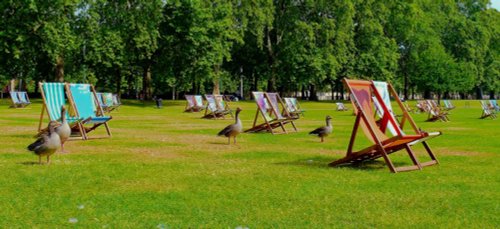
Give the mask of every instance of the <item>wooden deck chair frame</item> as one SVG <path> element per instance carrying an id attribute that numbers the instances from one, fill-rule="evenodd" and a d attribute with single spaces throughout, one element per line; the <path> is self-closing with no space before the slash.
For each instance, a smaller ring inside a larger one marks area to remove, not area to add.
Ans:
<path id="1" fill-rule="evenodd" d="M 281 127 L 282 131 L 286 134 L 288 133 L 284 126 L 284 122 L 287 120 L 280 120 L 271 116 L 272 114 L 276 115 L 274 110 L 268 111 L 266 105 L 270 105 L 268 98 L 265 94 L 265 92 L 257 92 L 253 91 L 252 94 L 257 105 L 257 109 L 252 128 L 246 130 L 244 131 L 252 133 L 266 131 L 274 134 L 279 134 L 273 130 L 276 128 Z M 260 115 L 264 121 L 262 124 L 257 124 Z M 264 104 L 258 102 L 261 98 Z M 273 116 L 276 117 L 278 116 Z"/>
<path id="2" fill-rule="evenodd" d="M 397 128 L 398 134 L 391 138 L 385 135 L 376 123 L 373 112 L 372 95 L 376 98 L 384 111 L 384 115 L 382 123 L 386 123 L 390 122 L 393 126 L 400 125 L 391 117 L 390 113 L 373 83 L 369 81 L 344 79 L 344 83 L 349 90 L 351 95 L 351 99 L 355 105 L 356 113 L 356 117 L 346 156 L 329 164 L 331 166 L 336 166 L 348 163 L 356 163 L 368 160 L 374 160 L 382 156 L 390 171 L 394 173 L 405 171 L 418 170 L 427 165 L 437 164 L 438 162 L 425 140 L 429 137 L 427 133 L 416 130 L 417 135 L 405 135 Z M 413 166 L 395 167 L 388 155 L 403 149 L 405 149 L 413 163 Z M 411 144 L 417 141 L 422 142 L 430 156 L 432 161 L 421 164 L 417 159 L 411 148 Z M 354 152 L 353 150 L 357 133 L 360 126 L 364 133 L 373 144 L 367 148 Z M 403 115 L 412 125 L 414 129 L 416 126 L 407 112 Z M 366 92 L 366 96 L 358 98 L 357 91 L 361 91 L 359 95 Z M 402 106 L 399 100 L 397 105 Z M 372 114 L 368 113 L 370 110 Z"/>
<path id="3" fill-rule="evenodd" d="M 98 128 L 99 126 L 104 125 L 108 138 L 112 136 L 108 123 L 112 118 L 111 116 L 107 116 L 109 118 L 102 122 L 94 122 L 92 117 L 81 117 L 80 112 L 77 107 L 77 103 L 71 90 L 71 85 L 88 85 L 91 95 L 92 101 L 94 104 L 96 109 L 95 117 L 106 117 L 103 110 L 98 101 L 97 95 L 94 86 L 90 84 L 74 84 L 66 83 L 65 87 L 67 92 L 69 103 L 74 111 L 76 116 L 82 118 L 80 122 L 81 131 L 85 133 L 85 140 L 91 139 L 88 137 L 88 133 Z M 92 124 L 92 127 L 85 127 L 86 124 Z M 93 137 L 94 139 L 99 138 L 103 138 L 101 137 Z"/>
<path id="4" fill-rule="evenodd" d="M 439 120 L 444 122 L 448 122 L 449 120 L 448 116 L 448 112 L 443 111 L 437 104 L 435 101 L 431 100 L 425 100 L 426 104 L 427 102 L 428 110 L 428 117 L 426 121 L 434 122 L 435 121 Z"/>
<path id="5" fill-rule="evenodd" d="M 265 95 L 267 98 L 269 102 L 270 106 L 273 111 L 273 113 L 278 120 L 286 120 L 282 123 L 284 124 L 288 124 L 289 122 L 292 126 L 295 132 L 297 132 L 297 130 L 296 126 L 294 122 L 297 118 L 296 118 L 289 113 L 286 109 L 286 105 L 283 101 L 278 93 L 274 92 L 266 92 Z M 281 112 L 280 109 L 280 105 L 281 107 Z"/>
<path id="6" fill-rule="evenodd" d="M 488 118 L 488 117 L 492 119 L 496 119 L 497 118 L 495 112 L 495 110 L 490 108 L 486 101 L 479 101 L 481 104 L 482 109 L 482 113 L 480 118 L 483 119 Z"/>
<path id="7" fill-rule="evenodd" d="M 54 117 L 56 113 L 60 113 L 60 107 L 49 107 L 48 102 L 49 98 L 44 89 L 43 85 L 47 83 L 43 82 L 39 82 L 39 88 L 42 98 L 42 108 L 40 116 L 38 128 L 38 132 L 44 131 L 44 128 L 42 128 L 44 116 L 46 112 L 49 121 L 59 121 Z M 86 133 L 83 130 L 81 123 L 80 124 L 81 119 L 68 114 L 69 117 L 73 117 L 72 120 L 68 120 L 68 123 L 70 123 L 70 127 L 72 131 L 72 135 L 79 134 L 78 138 L 83 140 L 87 139 Z M 49 84 L 61 84 L 63 89 L 62 96 L 66 95 L 68 99 L 67 112 L 69 114 L 75 114 L 75 110 L 69 103 L 69 97 L 68 92 L 66 89 L 66 83 L 48 83 Z M 66 102 L 64 98 L 63 101 L 59 101 L 62 106 Z M 51 112 L 51 108 L 53 111 Z"/>
<path id="8" fill-rule="evenodd" d="M 285 97 L 284 99 L 285 105 L 286 105 L 284 109 L 293 117 L 296 119 L 299 119 L 301 115 L 303 118 L 304 116 L 305 111 L 302 109 L 297 99 L 298 98 L 290 97 Z M 284 110 L 282 113 L 284 114 Z"/>
<path id="9" fill-rule="evenodd" d="M 206 105 L 205 110 L 204 116 L 202 116 L 202 118 L 211 119 L 218 119 L 220 118 L 225 119 L 225 115 L 229 113 L 230 113 L 230 111 L 226 111 L 224 106 L 222 108 L 218 101 L 219 98 L 218 95 L 209 94 L 205 94 Z"/>

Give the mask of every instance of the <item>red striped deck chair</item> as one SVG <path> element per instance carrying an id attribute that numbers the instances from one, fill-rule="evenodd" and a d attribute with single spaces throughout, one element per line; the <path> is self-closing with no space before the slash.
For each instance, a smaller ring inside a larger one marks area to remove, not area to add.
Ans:
<path id="1" fill-rule="evenodd" d="M 385 104 L 384 101 L 373 83 L 369 81 L 344 79 L 344 83 L 351 93 L 351 99 L 355 105 L 356 117 L 346 156 L 329 164 L 331 166 L 336 166 L 344 164 L 349 164 L 372 160 L 382 157 L 392 173 L 415 170 L 419 170 L 424 166 L 438 164 L 437 160 L 426 142 L 431 136 L 426 132 L 420 131 L 416 126 L 407 112 L 404 112 L 403 118 L 412 124 L 415 134 L 413 135 L 405 134 L 400 127 L 402 123 L 398 123 Z M 413 164 L 412 166 L 399 167 L 395 167 L 388 155 L 403 149 L 406 150 Z M 419 163 L 410 146 L 419 142 L 423 143 L 425 148 L 432 160 L 424 163 Z M 358 151 L 354 151 L 356 136 L 360 126 L 365 135 L 371 143 L 371 145 Z M 378 122 L 375 119 L 374 99 L 376 100 L 383 112 L 382 117 Z M 394 136 L 390 137 L 385 132 L 389 124 L 394 128 Z M 400 101 L 397 97 L 398 105 L 403 106 Z"/>

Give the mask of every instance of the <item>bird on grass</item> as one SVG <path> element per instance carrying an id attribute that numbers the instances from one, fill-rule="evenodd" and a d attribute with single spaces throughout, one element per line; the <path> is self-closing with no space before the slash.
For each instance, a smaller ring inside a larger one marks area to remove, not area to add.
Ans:
<path id="1" fill-rule="evenodd" d="M 58 123 L 52 120 L 49 124 L 47 133 L 43 134 L 33 143 L 28 146 L 27 149 L 34 152 L 35 154 L 39 156 L 39 164 L 41 164 L 42 156 L 46 156 L 47 158 L 47 164 L 50 164 L 50 156 L 53 154 L 60 148 L 61 144 L 61 140 L 59 136 L 55 131 L 55 127 Z"/>
<path id="2" fill-rule="evenodd" d="M 64 146 L 65 143 L 69 138 L 71 134 L 71 129 L 67 120 L 66 115 L 66 108 L 63 106 L 61 106 L 61 123 L 54 121 L 53 125 L 54 125 L 55 132 L 59 135 L 61 142 L 61 150 L 64 154 L 65 153 Z M 47 134 L 48 130 L 48 128 L 39 133 L 36 137 L 41 137 L 41 135 L 46 134 Z"/>
<path id="3" fill-rule="evenodd" d="M 324 142 L 324 137 L 326 137 L 330 134 L 332 133 L 333 128 L 331 123 L 331 119 L 332 119 L 328 114 L 326 117 L 326 126 L 323 126 L 318 128 L 314 130 L 309 133 L 311 135 L 316 135 L 321 138 L 321 142 Z"/>
<path id="4" fill-rule="evenodd" d="M 242 124 L 240 119 L 239 118 L 239 113 L 243 110 L 238 107 L 236 110 L 235 115 L 235 123 L 228 126 L 222 130 L 218 133 L 218 136 L 223 136 L 228 137 L 228 145 L 229 145 L 231 141 L 231 137 L 233 137 L 234 141 L 234 144 L 236 144 L 236 136 L 240 134 L 243 130 Z"/>

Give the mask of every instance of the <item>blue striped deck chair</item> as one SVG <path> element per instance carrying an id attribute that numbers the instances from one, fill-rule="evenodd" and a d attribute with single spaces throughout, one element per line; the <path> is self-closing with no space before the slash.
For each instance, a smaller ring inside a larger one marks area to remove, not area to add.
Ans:
<path id="1" fill-rule="evenodd" d="M 18 92 L 14 91 L 11 91 L 9 92 L 11 100 L 12 103 L 10 107 L 13 108 L 20 108 L 24 107 L 23 103 L 20 101 L 19 97 Z"/>
<path id="2" fill-rule="evenodd" d="M 103 111 L 97 100 L 97 98 L 94 87 L 89 84 L 66 84 L 66 88 L 68 92 L 69 103 L 70 103 L 75 111 L 76 116 L 82 119 L 81 123 L 83 131 L 88 140 L 87 134 L 103 124 L 105 126 L 108 137 L 111 137 L 111 133 L 107 122 L 113 118 L 110 116 L 105 116 Z M 85 127 L 89 123 L 92 127 Z"/>
<path id="3" fill-rule="evenodd" d="M 201 117 L 210 119 L 211 118 L 216 119 L 221 118 L 225 119 L 225 114 L 224 110 L 219 108 L 217 101 L 215 96 L 211 94 L 205 94 L 205 98 L 207 102 L 206 104 L 204 116 Z"/>
<path id="4" fill-rule="evenodd" d="M 488 102 L 484 101 L 480 101 L 482 110 L 482 113 L 480 118 L 483 119 L 489 117 L 492 119 L 496 119 L 496 113 L 494 109 L 493 109 L 489 106 Z"/>
<path id="5" fill-rule="evenodd" d="M 275 112 L 271 109 L 270 111 L 271 106 L 269 101 L 264 92 L 252 92 L 255 101 L 257 105 L 257 109 L 252 128 L 245 130 L 245 132 L 261 132 L 263 131 L 270 132 L 275 135 L 277 133 L 273 130 L 278 127 L 281 127 L 283 133 L 287 133 L 283 122 L 287 120 L 278 119 Z M 263 120 L 263 123 L 257 125 L 257 121 L 259 120 L 259 113 Z"/>
<path id="6" fill-rule="evenodd" d="M 451 110 L 455 108 L 455 107 L 451 102 L 450 100 L 443 100 L 444 105 L 444 109 L 447 110 Z"/>
<path id="7" fill-rule="evenodd" d="M 497 112 L 500 111 L 500 107 L 497 102 L 496 100 L 489 100 L 491 108 L 495 111 Z"/>
<path id="8" fill-rule="evenodd" d="M 114 105 L 113 98 L 113 94 L 111 93 L 104 93 L 96 92 L 96 94 L 99 104 L 105 113 L 109 113 L 115 109 L 116 109 L 116 106 Z"/>
<path id="9" fill-rule="evenodd" d="M 42 97 L 42 109 L 39 122 L 38 131 L 44 131 L 42 128 L 44 116 L 45 111 L 48 117 L 48 121 L 61 121 L 61 107 L 66 105 L 67 100 L 66 98 L 67 94 L 65 92 L 65 83 L 44 83 L 40 82 L 39 87 Z M 85 133 L 82 130 L 80 122 L 82 120 L 74 115 L 74 109 L 68 106 L 66 114 L 66 118 L 72 130 L 72 135 L 78 134 L 82 139 L 86 139 Z"/>
<path id="10" fill-rule="evenodd" d="M 293 116 L 297 118 L 297 119 L 301 117 L 299 116 L 304 116 L 304 114 L 305 110 L 302 109 L 299 104 L 297 98 L 291 97 L 285 97 L 284 99 L 286 106 L 287 111 Z"/>

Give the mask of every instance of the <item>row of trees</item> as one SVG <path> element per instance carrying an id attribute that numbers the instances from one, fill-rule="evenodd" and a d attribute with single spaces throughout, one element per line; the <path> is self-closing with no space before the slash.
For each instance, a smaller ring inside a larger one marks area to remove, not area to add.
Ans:
<path id="1" fill-rule="evenodd" d="M 236 91 L 242 78 L 245 91 L 256 90 L 278 91 L 282 93 L 307 92 L 314 100 L 317 91 L 342 91 L 341 78 L 351 77 L 392 81 L 406 98 L 415 93 L 444 96 L 454 93 L 482 95 L 483 91 L 493 95 L 500 90 L 500 13 L 490 7 L 489 0 L 399 0 L 395 1 L 357 0 L 332 1 L 328 0 L 128 0 L 118 1 L 96 0 L 51 0 L 47 1 L 25 0 L 6 0 L 0 2 L 0 80 L 5 81 L 12 78 L 24 79 L 34 89 L 37 81 L 64 81 L 93 83 L 100 89 L 133 96 L 139 92 L 147 99 L 155 95 L 168 96 L 191 93 Z"/>

